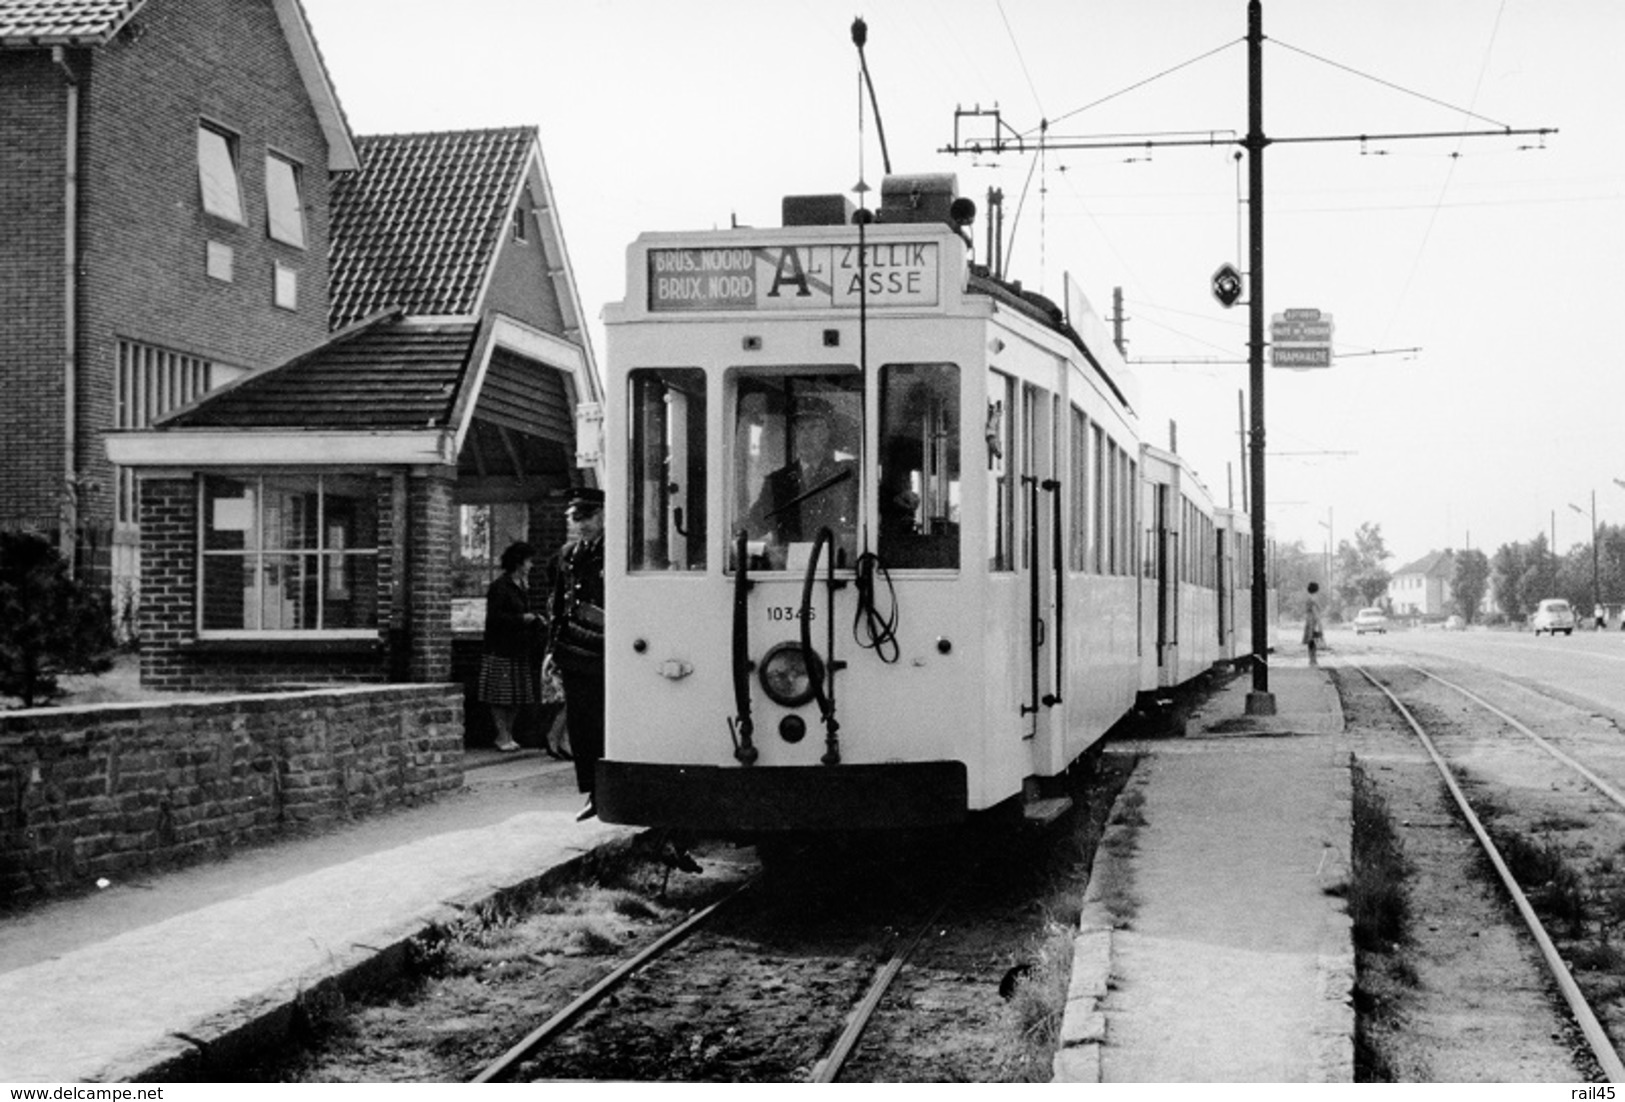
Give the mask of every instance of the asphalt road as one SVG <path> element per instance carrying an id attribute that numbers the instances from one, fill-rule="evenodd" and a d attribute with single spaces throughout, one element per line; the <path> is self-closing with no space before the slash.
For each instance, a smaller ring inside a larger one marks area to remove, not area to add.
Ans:
<path id="1" fill-rule="evenodd" d="M 1350 655 L 1409 652 L 1475 664 L 1532 686 L 1552 691 L 1573 703 L 1607 715 L 1625 729 L 1625 632 L 1576 631 L 1573 636 L 1534 636 L 1526 631 L 1475 629 L 1453 632 L 1425 629 L 1397 629 L 1385 634 L 1356 635 L 1352 630 L 1333 630 L 1327 639 L 1333 652 Z"/>

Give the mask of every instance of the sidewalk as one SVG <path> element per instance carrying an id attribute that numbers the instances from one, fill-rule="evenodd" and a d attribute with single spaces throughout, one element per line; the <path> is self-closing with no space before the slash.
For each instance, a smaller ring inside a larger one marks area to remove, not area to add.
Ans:
<path id="1" fill-rule="evenodd" d="M 1353 1082 L 1354 953 L 1342 891 L 1349 874 L 1351 782 L 1339 700 L 1324 671 L 1290 653 L 1274 655 L 1268 678 L 1278 714 L 1261 718 L 1244 714 L 1252 675 L 1239 675 L 1191 716 L 1184 738 L 1113 744 L 1112 750 L 1143 753 L 1096 858 L 1076 941 L 1073 978 L 1056 1065 L 1057 1082 Z"/>
<path id="2" fill-rule="evenodd" d="M 148 1076 L 185 1078 L 209 1056 L 228 1060 L 232 1045 L 260 1030 L 284 1030 L 300 994 L 361 968 L 388 967 L 411 937 L 500 890 L 531 882 L 596 846 L 635 834 L 632 829 L 573 820 L 580 803 L 571 766 L 530 751 L 511 757 L 471 751 L 465 789 L 434 804 L 379 815 L 329 834 L 256 848 L 213 862 L 0 919 L 0 1082 L 126 1081 Z"/>

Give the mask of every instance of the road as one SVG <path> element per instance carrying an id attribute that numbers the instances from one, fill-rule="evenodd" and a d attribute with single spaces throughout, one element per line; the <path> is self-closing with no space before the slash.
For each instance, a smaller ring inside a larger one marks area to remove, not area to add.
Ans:
<path id="1" fill-rule="evenodd" d="M 1553 692 L 1574 704 L 1608 716 L 1625 730 L 1625 632 L 1577 631 L 1573 636 L 1534 636 L 1525 631 L 1475 629 L 1453 632 L 1422 629 L 1397 629 L 1385 634 L 1355 635 L 1352 630 L 1334 630 L 1327 635 L 1332 655 L 1351 655 L 1408 652 L 1480 665 L 1526 684 Z"/>

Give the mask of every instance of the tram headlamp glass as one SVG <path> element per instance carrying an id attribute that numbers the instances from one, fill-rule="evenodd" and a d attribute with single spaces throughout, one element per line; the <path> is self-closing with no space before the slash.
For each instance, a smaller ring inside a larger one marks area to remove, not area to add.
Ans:
<path id="1" fill-rule="evenodd" d="M 771 700 L 784 707 L 801 707 L 814 697 L 813 678 L 822 670 L 817 655 L 809 657 L 796 642 L 782 642 L 771 648 L 759 663 L 758 676 L 763 689 Z"/>

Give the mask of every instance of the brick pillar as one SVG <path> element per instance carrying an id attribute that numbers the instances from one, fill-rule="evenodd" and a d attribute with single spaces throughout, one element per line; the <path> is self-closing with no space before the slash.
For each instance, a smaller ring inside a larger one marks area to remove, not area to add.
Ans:
<path id="1" fill-rule="evenodd" d="M 185 689 L 186 670 L 181 647 L 195 637 L 197 618 L 197 484 L 191 477 L 148 476 L 139 479 L 139 517 L 141 540 L 141 595 L 137 619 L 140 642 L 141 684 L 158 689 Z"/>
<path id="2" fill-rule="evenodd" d="M 410 641 L 410 681 L 417 683 L 445 682 L 451 678 L 451 596 L 453 550 L 456 533 L 455 467 L 437 467 L 414 470 L 408 480 L 407 571 L 409 589 L 407 618 Z"/>

